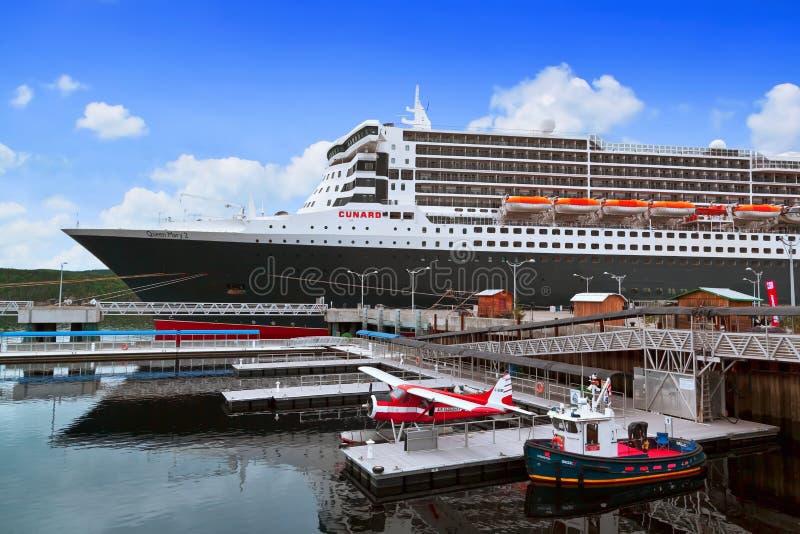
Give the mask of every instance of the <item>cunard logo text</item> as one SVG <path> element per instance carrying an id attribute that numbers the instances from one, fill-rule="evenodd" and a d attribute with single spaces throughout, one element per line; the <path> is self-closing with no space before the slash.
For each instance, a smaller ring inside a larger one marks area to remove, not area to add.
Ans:
<path id="1" fill-rule="evenodd" d="M 382 217 L 382 212 L 376 211 L 348 211 L 340 210 L 337 215 L 341 218 L 371 218 L 376 219 Z"/>
<path id="2" fill-rule="evenodd" d="M 189 239 L 189 235 L 188 232 L 159 231 L 146 231 L 146 235 L 151 238 L 172 239 Z"/>

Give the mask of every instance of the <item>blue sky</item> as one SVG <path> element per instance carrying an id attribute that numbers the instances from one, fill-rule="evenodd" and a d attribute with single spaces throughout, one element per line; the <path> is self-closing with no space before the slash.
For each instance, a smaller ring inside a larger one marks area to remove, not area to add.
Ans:
<path id="1" fill-rule="evenodd" d="M 74 224 L 78 211 L 81 227 L 156 223 L 159 212 L 175 215 L 196 210 L 215 215 L 226 213 L 219 201 L 180 196 L 180 192 L 246 204 L 250 193 L 267 212 L 299 208 L 320 174 L 325 145 L 368 117 L 397 122 L 419 82 L 434 127 L 464 128 L 478 119 L 495 126 L 537 128 L 543 113 L 552 112 L 558 124 L 601 133 L 606 139 L 699 146 L 721 137 L 729 146 L 758 148 L 771 153 L 800 152 L 800 40 L 795 36 L 799 20 L 797 3 L 585 3 L 532 2 L 344 3 L 73 1 L 6 4 L 0 26 L 0 266 L 55 267 L 66 259 L 74 269 L 98 264 L 57 229 Z"/>

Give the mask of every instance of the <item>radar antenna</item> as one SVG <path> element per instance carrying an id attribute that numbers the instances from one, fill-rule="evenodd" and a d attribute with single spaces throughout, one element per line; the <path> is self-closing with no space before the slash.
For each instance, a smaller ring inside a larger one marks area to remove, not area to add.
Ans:
<path id="1" fill-rule="evenodd" d="M 412 108 L 407 106 L 406 111 L 413 114 L 413 119 L 406 119 L 405 117 L 401 118 L 401 123 L 412 126 L 413 129 L 431 130 L 431 123 L 427 115 L 425 107 L 422 106 L 419 96 L 419 85 L 416 85 L 414 107 Z"/>

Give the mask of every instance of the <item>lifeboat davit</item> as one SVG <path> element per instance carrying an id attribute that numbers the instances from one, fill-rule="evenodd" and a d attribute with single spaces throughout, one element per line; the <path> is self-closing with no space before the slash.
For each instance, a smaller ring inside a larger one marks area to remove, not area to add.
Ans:
<path id="1" fill-rule="evenodd" d="M 548 210 L 552 207 L 552 202 L 549 198 L 540 196 L 506 196 L 504 203 L 505 207 L 508 212 L 519 213 L 540 213 Z"/>
<path id="2" fill-rule="evenodd" d="M 724 205 L 719 205 L 713 204 L 708 206 L 696 207 L 695 214 L 699 215 L 714 216 L 722 216 L 726 215 L 727 211 L 727 207 Z"/>
<path id="3" fill-rule="evenodd" d="M 650 217 L 686 217 L 695 214 L 696 207 L 694 203 L 683 201 L 653 201 L 650 206 Z"/>
<path id="4" fill-rule="evenodd" d="M 800 224 L 800 206 L 794 206 L 787 208 L 782 212 L 780 217 L 782 221 L 791 224 Z"/>
<path id="5" fill-rule="evenodd" d="M 737 219 L 746 220 L 757 220 L 761 221 L 774 218 L 780 215 L 781 211 L 781 207 L 779 206 L 766 204 L 749 204 L 745 205 L 738 205 L 733 208 L 733 214 Z"/>
<path id="6" fill-rule="evenodd" d="M 647 211 L 648 207 L 648 203 L 646 201 L 634 199 L 611 199 L 603 201 L 601 209 L 604 215 L 623 216 L 631 216 L 641 214 Z"/>
<path id="7" fill-rule="evenodd" d="M 597 212 L 600 209 L 601 205 L 599 200 L 591 198 L 560 198 L 555 201 L 555 211 L 560 214 L 581 215 L 585 215 Z"/>

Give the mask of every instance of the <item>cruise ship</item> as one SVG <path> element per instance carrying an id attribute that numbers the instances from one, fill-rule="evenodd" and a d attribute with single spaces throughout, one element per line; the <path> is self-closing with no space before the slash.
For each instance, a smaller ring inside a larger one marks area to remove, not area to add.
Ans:
<path id="1" fill-rule="evenodd" d="M 780 301 L 789 303 L 789 263 L 800 224 L 800 160 L 771 159 L 753 150 L 729 149 L 719 140 L 704 148 L 607 142 L 596 135 L 566 136 L 554 133 L 553 124 L 537 131 L 455 131 L 433 128 L 416 90 L 414 105 L 399 125 L 373 120 L 363 122 L 334 142 L 327 153 L 328 164 L 314 189 L 297 213 L 279 212 L 271 216 L 243 212 L 227 219 L 161 222 L 157 227 L 76 229 L 63 230 L 119 275 L 149 275 L 129 282 L 142 299 L 152 301 L 310 302 L 318 298 L 336 306 L 376 305 L 409 307 L 414 297 L 417 306 L 469 306 L 479 290 L 516 288 L 518 303 L 524 307 L 566 305 L 574 294 L 585 290 L 590 276 L 590 291 L 620 291 L 630 300 L 664 300 L 699 286 L 727 287 L 750 293 L 765 293 L 755 287 L 757 281 L 775 280 Z"/>

